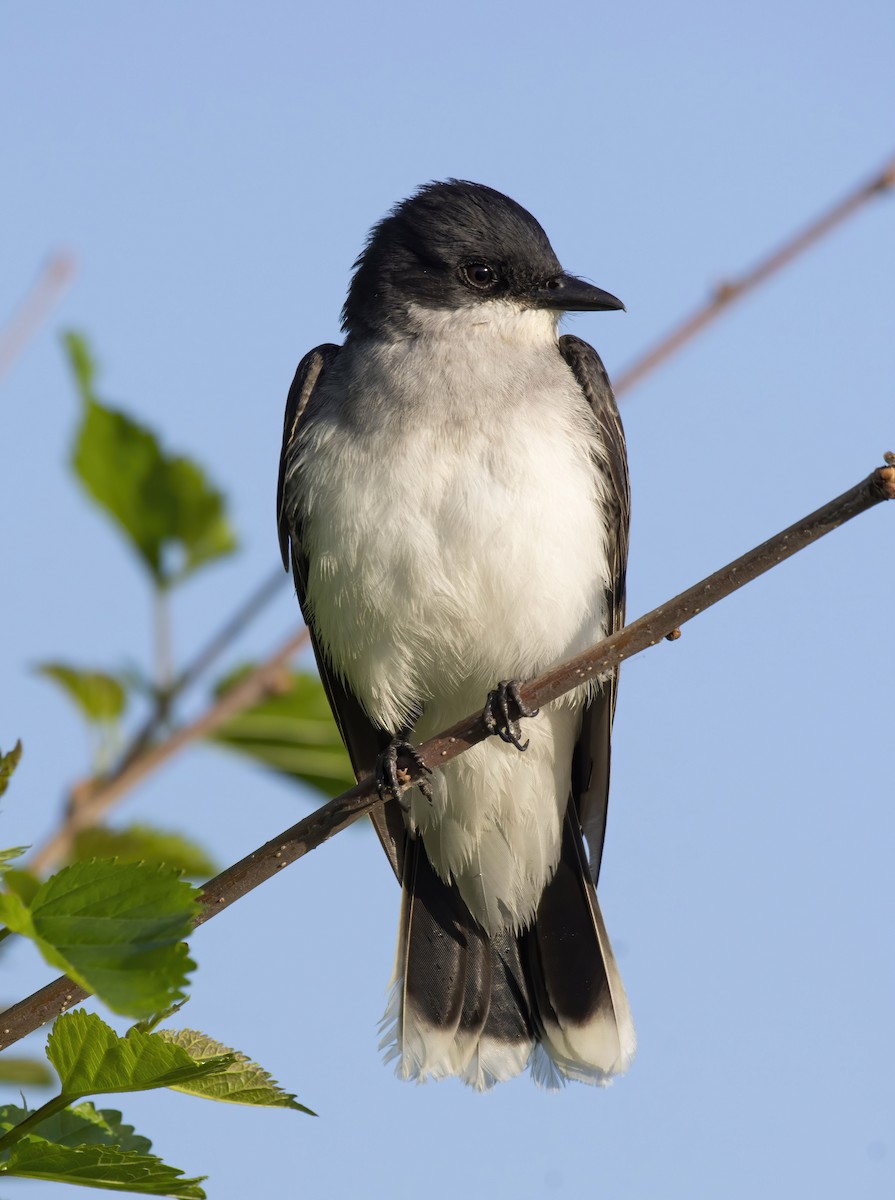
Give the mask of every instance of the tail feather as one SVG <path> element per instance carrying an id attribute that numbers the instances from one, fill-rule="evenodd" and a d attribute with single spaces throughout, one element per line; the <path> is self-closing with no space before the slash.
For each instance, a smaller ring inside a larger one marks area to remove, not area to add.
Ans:
<path id="1" fill-rule="evenodd" d="M 473 1054 L 462 1077 L 464 1081 L 480 1090 L 485 1090 L 520 1073 L 528 1064 L 534 1043 L 534 1028 L 527 982 L 521 958 L 519 937 L 507 931 L 490 938 L 491 974 L 491 988 L 488 1018 Z"/>
<path id="2" fill-rule="evenodd" d="M 597 900 L 577 819 L 571 811 L 566 814 L 560 860 L 540 902 L 534 924 L 520 935 L 507 930 L 489 937 L 470 914 L 456 887 L 443 881 L 433 870 L 420 837 L 408 840 L 395 976 L 380 1043 L 388 1060 L 397 1059 L 397 1075 L 418 1080 L 457 1076 L 481 1091 L 530 1067 L 534 1081 L 554 1089 L 570 1078 L 602 1086 L 630 1065 L 636 1045 L 631 1015 Z"/>
<path id="3" fill-rule="evenodd" d="M 527 965 L 537 1017 L 538 1038 L 562 1077 L 603 1085 L 629 1067 L 635 1053 L 636 1037 L 630 1010 L 591 879 L 583 841 L 575 816 L 567 811 L 560 859 L 555 873 L 542 896 L 535 923 L 526 934 Z"/>
<path id="4" fill-rule="evenodd" d="M 422 1079 L 462 1073 L 478 1043 L 488 1017 L 491 988 L 491 956 L 487 936 L 476 924 L 455 888 L 444 884 L 433 871 L 420 838 L 410 840 L 406 849 L 403 894 L 395 972 L 388 1008 L 382 1024 L 382 1047 L 388 1047 L 387 1059 L 398 1058 L 397 1073 L 404 1078 Z"/>

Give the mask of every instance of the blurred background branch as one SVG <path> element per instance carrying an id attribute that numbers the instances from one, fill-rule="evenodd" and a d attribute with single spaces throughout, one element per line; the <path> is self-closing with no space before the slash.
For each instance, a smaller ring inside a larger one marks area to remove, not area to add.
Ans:
<path id="1" fill-rule="evenodd" d="M 719 283 L 706 303 L 677 324 L 653 346 L 638 355 L 631 364 L 614 375 L 614 390 L 618 396 L 629 390 L 680 350 L 740 299 L 766 282 L 856 214 L 870 201 L 891 190 L 895 184 L 895 158 L 891 158 L 883 168 L 814 220 L 801 227 L 792 237 L 760 259 L 754 266 L 739 276 Z"/>
<path id="2" fill-rule="evenodd" d="M 301 629 L 286 640 L 275 652 L 214 701 L 200 716 L 176 729 L 168 737 L 154 745 L 149 745 L 138 754 L 127 756 L 119 768 L 106 777 L 90 778 L 78 784 L 70 792 L 65 817 L 58 828 L 43 845 L 29 857 L 29 869 L 39 875 L 53 870 L 68 858 L 78 833 L 98 820 L 131 789 L 189 745 L 203 738 L 208 738 L 231 718 L 251 707 L 282 685 L 282 675 L 293 658 L 308 641 L 307 630 Z"/>
<path id="3" fill-rule="evenodd" d="M 15 312 L 0 333 L 0 381 L 6 375 L 27 344 L 45 321 L 74 277 L 77 264 L 73 256 L 65 252 L 58 252 L 50 258 Z"/>

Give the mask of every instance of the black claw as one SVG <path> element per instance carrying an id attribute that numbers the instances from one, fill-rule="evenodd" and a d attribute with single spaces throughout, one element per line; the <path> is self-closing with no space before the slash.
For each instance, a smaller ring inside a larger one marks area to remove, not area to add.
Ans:
<path id="1" fill-rule="evenodd" d="M 499 683 L 496 689 L 489 693 L 483 713 L 483 721 L 489 734 L 498 736 L 504 742 L 523 752 L 528 748 L 529 741 L 522 742 L 519 718 L 537 716 L 540 710 L 528 707 L 522 700 L 518 680 L 506 680 Z"/>
<path id="2" fill-rule="evenodd" d="M 410 760 L 414 767 L 426 775 L 431 774 L 431 769 L 427 766 L 414 746 L 404 738 L 396 735 L 378 756 L 375 771 L 378 794 L 384 802 L 392 799 L 396 800 L 404 811 L 409 811 L 409 804 L 403 800 L 403 791 L 411 782 L 407 766 L 402 766 L 399 760 L 402 758 Z M 418 786 L 425 798 L 431 802 L 432 798 L 432 789 L 425 777 L 413 780 L 413 785 Z"/>

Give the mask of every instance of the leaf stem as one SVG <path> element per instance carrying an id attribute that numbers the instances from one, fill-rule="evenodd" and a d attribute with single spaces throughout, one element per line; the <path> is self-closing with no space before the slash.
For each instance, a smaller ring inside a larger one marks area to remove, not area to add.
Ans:
<path id="1" fill-rule="evenodd" d="M 81 1097 L 77 1096 L 61 1093 L 32 1112 L 21 1122 L 8 1131 L 0 1139 L 0 1151 L 4 1151 L 20 1140 L 46 1119 L 65 1109 L 69 1105 Z"/>

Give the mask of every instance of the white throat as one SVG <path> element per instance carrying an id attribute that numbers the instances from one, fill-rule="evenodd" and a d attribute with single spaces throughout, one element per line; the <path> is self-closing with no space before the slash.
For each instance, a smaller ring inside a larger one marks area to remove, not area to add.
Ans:
<path id="1" fill-rule="evenodd" d="M 408 305 L 406 315 L 410 324 L 412 337 L 430 338 L 434 340 L 449 339 L 454 346 L 467 338 L 475 339 L 484 338 L 496 339 L 514 347 L 546 347 L 556 345 L 559 314 L 548 310 L 527 307 L 508 300 L 491 300 L 455 309 L 433 308 L 417 304 Z"/>

